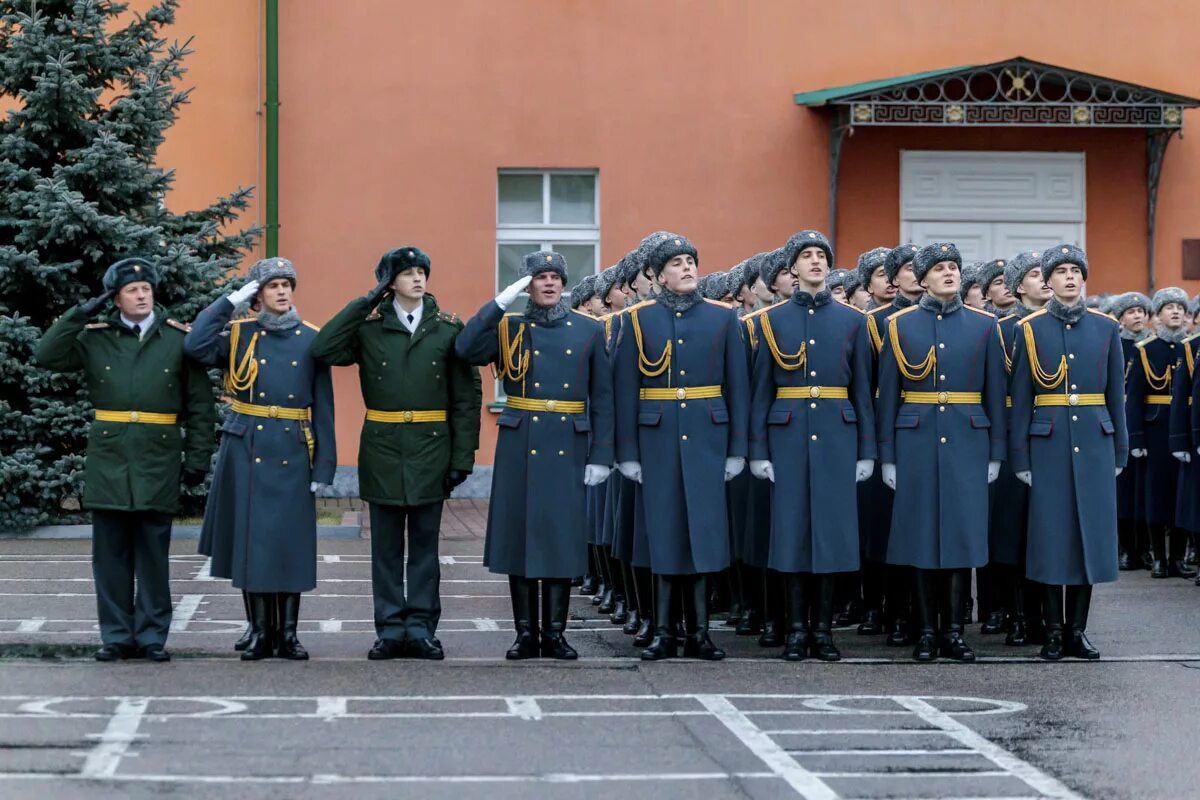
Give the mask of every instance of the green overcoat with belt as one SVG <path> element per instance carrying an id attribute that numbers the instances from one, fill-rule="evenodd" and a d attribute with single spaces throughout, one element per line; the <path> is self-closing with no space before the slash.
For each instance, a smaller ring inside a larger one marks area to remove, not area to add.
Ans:
<path id="1" fill-rule="evenodd" d="M 443 480 L 450 469 L 471 473 L 480 438 L 481 383 L 478 371 L 455 355 L 454 344 L 463 324 L 455 315 L 439 311 L 436 298 L 426 293 L 420 322 L 412 334 L 397 317 L 393 302 L 387 300 L 373 310 L 365 298 L 356 298 L 323 327 L 312 345 L 312 356 L 333 366 L 358 365 L 362 396 L 369 412 L 392 412 L 393 422 L 365 420 L 360 437 L 359 460 L 360 495 L 367 502 L 389 505 L 410 506 L 442 501 L 445 497 Z M 445 421 L 414 421 L 429 418 L 415 413 L 412 421 L 405 421 L 405 412 L 431 412 L 445 412 Z"/>
<path id="2" fill-rule="evenodd" d="M 216 409 L 211 385 L 204 367 L 184 357 L 183 343 L 188 326 L 168 318 L 165 308 L 155 305 L 153 324 L 141 339 L 121 321 L 116 310 L 94 323 L 76 308 L 67 312 L 46 331 L 34 352 L 38 364 L 59 372 L 82 371 L 89 401 L 99 412 L 136 412 L 140 419 L 123 421 L 94 420 L 90 425 L 85 462 L 85 485 L 82 503 L 88 509 L 177 512 L 181 467 L 200 474 L 208 471 L 215 443 Z M 176 424 L 161 424 L 159 415 L 176 415 Z"/>

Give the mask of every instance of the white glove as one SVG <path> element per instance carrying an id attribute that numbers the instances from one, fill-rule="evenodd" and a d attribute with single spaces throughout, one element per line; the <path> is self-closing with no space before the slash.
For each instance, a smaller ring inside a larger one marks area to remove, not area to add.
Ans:
<path id="1" fill-rule="evenodd" d="M 881 476 L 883 481 L 886 486 L 894 491 L 896 488 L 896 469 L 895 464 L 885 463 L 882 466 Z"/>
<path id="2" fill-rule="evenodd" d="M 637 483 L 642 483 L 642 469 L 640 463 L 636 461 L 619 462 L 617 466 L 621 474 L 628 479 Z"/>
<path id="3" fill-rule="evenodd" d="M 1172 456 L 1182 463 L 1190 463 L 1191 459 L 1190 454 L 1186 451 L 1175 451 L 1177 452 L 1172 452 Z"/>
<path id="4" fill-rule="evenodd" d="M 988 461 L 988 483 L 990 484 L 996 481 L 999 475 L 1001 462 L 997 461 Z"/>
<path id="5" fill-rule="evenodd" d="M 874 460 L 858 460 L 856 463 L 856 482 L 862 482 L 869 479 L 874 473 Z"/>
<path id="6" fill-rule="evenodd" d="M 751 474 L 756 478 L 773 482 L 775 478 L 772 461 L 766 460 L 751 460 L 749 464 Z"/>
<path id="7" fill-rule="evenodd" d="M 329 484 L 321 482 L 310 482 L 310 493 L 315 495 L 323 489 L 328 488 Z"/>
<path id="8" fill-rule="evenodd" d="M 744 457 L 728 457 L 725 461 L 725 481 L 728 482 L 741 473 L 745 469 L 746 461 Z"/>
<path id="9" fill-rule="evenodd" d="M 1031 482 L 1032 478 L 1031 471 L 1027 470 L 1015 472 L 1015 477 L 1027 486 L 1031 486 Z"/>
<path id="10" fill-rule="evenodd" d="M 227 295 L 227 298 L 235 307 L 249 300 L 255 296 L 259 288 L 259 282 L 256 280 L 251 280 L 243 286 Z"/>
<path id="11" fill-rule="evenodd" d="M 1123 471 L 1124 467 L 1116 467 L 1115 469 L 1115 473 L 1116 477 L 1119 477 Z"/>
<path id="12" fill-rule="evenodd" d="M 1135 448 L 1130 451 L 1130 455 L 1135 458 L 1141 458 L 1147 456 L 1147 450 L 1143 448 Z"/>
<path id="13" fill-rule="evenodd" d="M 609 476 L 611 472 L 611 468 L 607 466 L 592 464 L 585 465 L 584 482 L 585 486 L 597 486 L 604 482 Z"/>
<path id="14" fill-rule="evenodd" d="M 496 304 L 504 311 L 532 281 L 532 276 L 526 276 L 519 279 L 505 288 L 495 299 Z"/>

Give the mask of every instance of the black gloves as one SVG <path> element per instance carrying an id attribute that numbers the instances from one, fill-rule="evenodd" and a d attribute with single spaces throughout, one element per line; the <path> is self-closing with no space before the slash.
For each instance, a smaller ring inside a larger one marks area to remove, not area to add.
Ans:
<path id="1" fill-rule="evenodd" d="M 470 473 L 465 471 L 454 469 L 450 469 L 447 474 L 444 480 L 444 490 L 446 495 L 449 496 L 455 487 L 459 486 L 466 480 Z"/>
<path id="2" fill-rule="evenodd" d="M 203 486 L 207 475 L 207 471 L 188 468 L 183 468 L 181 476 L 181 480 L 184 486 L 188 488 L 197 488 Z"/>
<path id="3" fill-rule="evenodd" d="M 388 279 L 381 282 L 364 297 L 370 306 L 375 306 L 389 290 L 391 285 L 391 280 Z"/>
<path id="4" fill-rule="evenodd" d="M 115 293 L 111 290 L 107 290 L 97 297 L 81 302 L 79 306 L 81 313 L 88 317 L 92 317 L 103 311 Z"/>

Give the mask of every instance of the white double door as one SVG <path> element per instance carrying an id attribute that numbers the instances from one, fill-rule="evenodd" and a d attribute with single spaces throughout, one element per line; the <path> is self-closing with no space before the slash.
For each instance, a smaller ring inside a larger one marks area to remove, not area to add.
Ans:
<path id="1" fill-rule="evenodd" d="M 1029 250 L 1038 252 L 1062 243 L 1081 245 L 1083 236 L 1082 223 L 1060 222 L 1009 222 L 995 223 L 973 222 L 912 222 L 902 240 L 921 245 L 937 242 L 952 242 L 957 245 L 964 263 L 987 261 L 997 258 L 1010 259 L 1019 252 Z"/>

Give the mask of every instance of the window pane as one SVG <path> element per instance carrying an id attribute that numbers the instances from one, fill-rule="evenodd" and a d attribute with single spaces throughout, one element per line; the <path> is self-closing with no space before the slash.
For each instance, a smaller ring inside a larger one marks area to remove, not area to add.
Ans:
<path id="1" fill-rule="evenodd" d="M 555 224 L 583 224 L 592 225 L 596 223 L 595 193 L 596 175 L 563 175 L 551 174 L 550 179 L 550 223 Z"/>
<path id="2" fill-rule="evenodd" d="M 596 271 L 596 246 L 592 244 L 556 244 L 551 244 L 552 250 L 563 255 L 567 264 L 568 280 L 567 284 L 568 288 L 574 286 L 584 277 Z"/>
<path id="3" fill-rule="evenodd" d="M 517 280 L 523 256 L 528 253 L 541 249 L 541 243 L 537 242 L 527 243 L 508 243 L 499 245 L 498 250 L 497 280 L 497 293 L 501 290 Z M 524 310 L 528 296 L 521 294 L 507 310 L 514 312 L 519 312 Z"/>
<path id="4" fill-rule="evenodd" d="M 539 174 L 500 174 L 498 178 L 498 224 L 543 224 L 542 189 L 543 176 Z"/>

